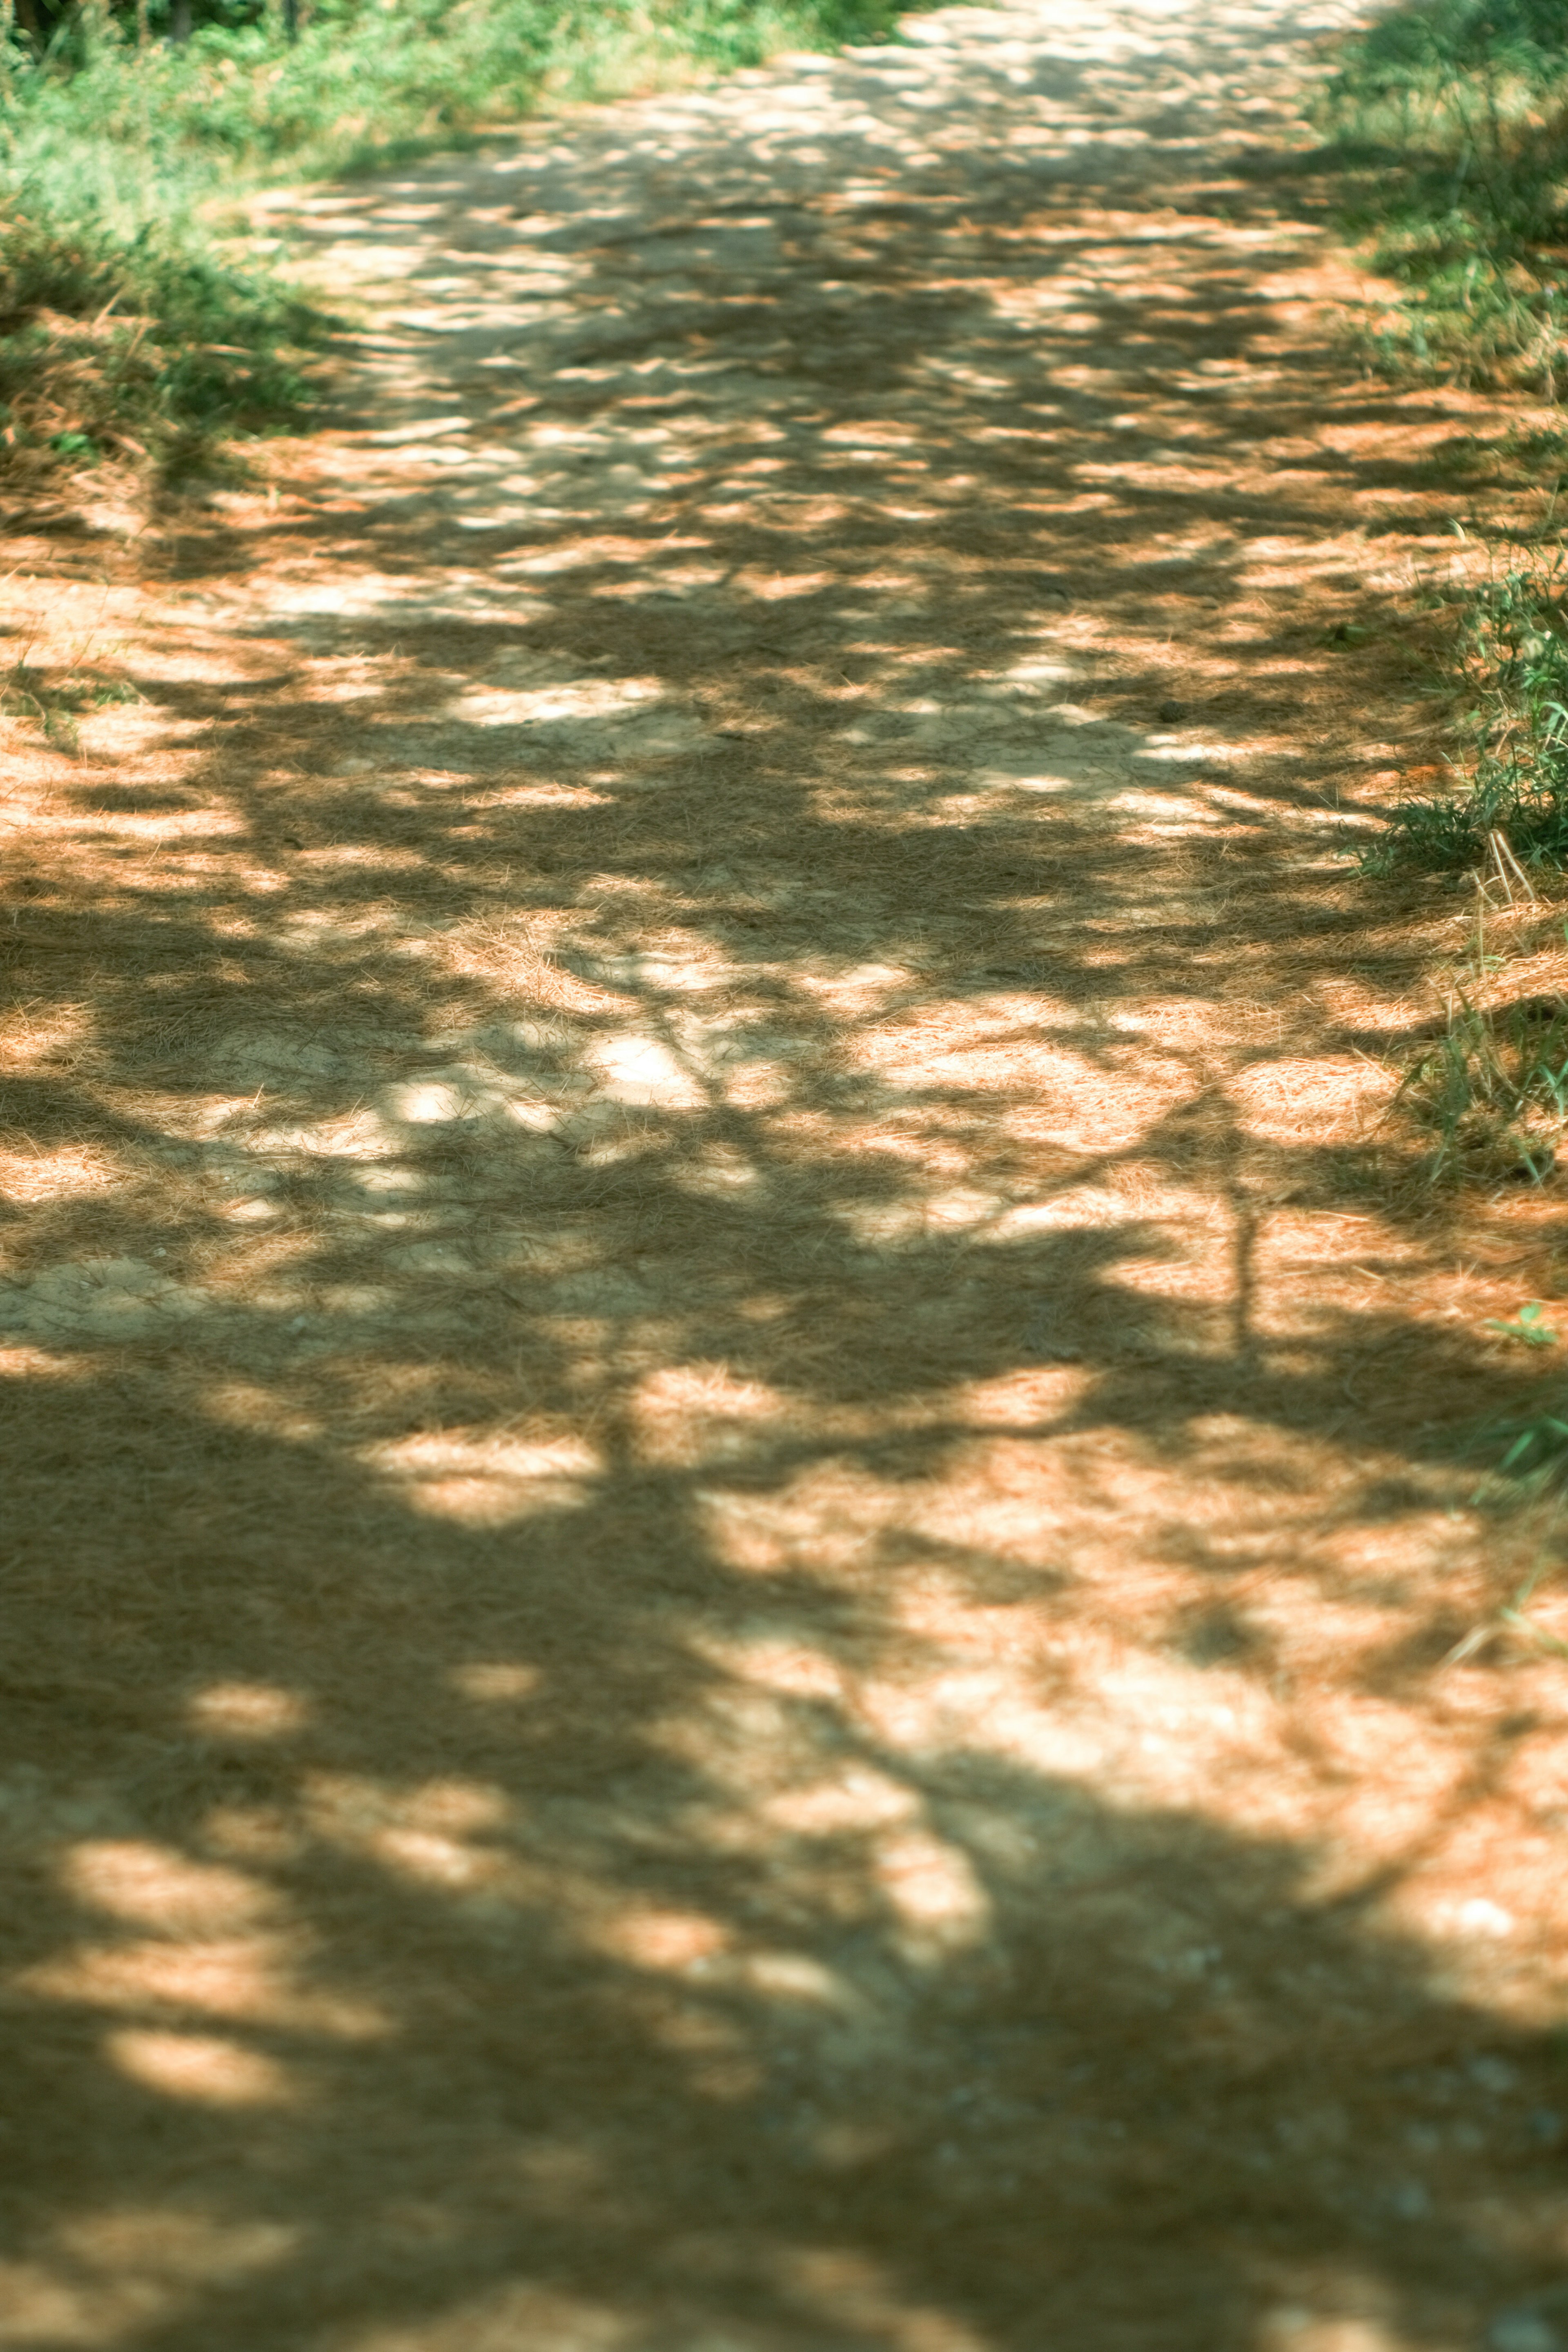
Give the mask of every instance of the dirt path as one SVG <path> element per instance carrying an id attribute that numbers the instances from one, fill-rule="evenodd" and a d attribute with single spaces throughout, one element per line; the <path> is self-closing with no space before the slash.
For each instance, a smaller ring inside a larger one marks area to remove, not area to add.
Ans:
<path id="1" fill-rule="evenodd" d="M 53 728 L 9 719 L 7 1144 L 0 1312 L 10 1575 L 0 1679 L 10 2182 L 0 2347 L 225 2352 L 1541 2352 L 1568 2342 L 1563 1911 L 1568 1727 L 1559 1665 L 1506 1644 L 1449 1656 L 1529 1566 L 1530 1534 L 1474 1507 L 1453 1438 L 1513 1377 L 1482 1326 L 1547 1285 L 1542 1214 L 1479 1203 L 1461 1262 L 1364 1124 L 1454 905 L 1399 906 L 1347 874 L 1342 812 L 1419 758 L 1430 714 L 1386 612 L 1443 542 L 1454 506 L 1420 451 L 1463 428 L 1466 403 L 1349 381 L 1321 308 L 1333 280 L 1289 103 L 1308 28 L 1276 7 L 1069 8 L 919 19 L 910 43 L 539 127 L 518 148 L 291 203 L 294 224 L 370 319 L 339 425 L 281 458 L 279 487 L 174 512 L 123 582 L 92 539 L 33 544 L 2 591 Z"/>

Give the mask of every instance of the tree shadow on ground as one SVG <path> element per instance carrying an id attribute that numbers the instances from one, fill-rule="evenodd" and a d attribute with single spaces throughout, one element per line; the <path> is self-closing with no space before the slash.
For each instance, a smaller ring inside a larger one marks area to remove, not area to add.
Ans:
<path id="1" fill-rule="evenodd" d="M 1443 924 L 1348 879 L 1339 791 L 1364 815 L 1401 677 L 1386 635 L 1385 570 L 1441 524 L 1407 448 L 1448 412 L 1345 385 L 1259 278 L 1290 257 L 1275 194 L 1214 180 L 1158 89 L 1144 129 L 1037 155 L 854 146 L 808 163 L 695 113 L 334 195 L 317 227 L 411 244 L 405 310 L 361 344 L 366 413 L 299 463 L 294 496 L 171 512 L 166 611 L 126 643 L 142 702 L 85 717 L 77 752 L 35 743 L 3 945 L 13 974 L 1 1321 L 9 1577 L 0 1733 L 18 2168 L 5 2303 L 16 2342 L 528 2352 L 1035 2352 L 1038 2346 L 1449 2347 L 1510 2306 L 1545 2315 L 1561 2249 L 1562 2064 L 1521 1924 L 1489 1898 L 1422 1905 L 1439 1856 L 1506 1818 L 1510 1856 L 1548 1834 L 1518 1758 L 1550 1726 L 1536 1679 L 1439 1671 L 1519 1566 L 1454 1467 L 1455 1433 L 1514 1390 L 1478 1324 L 1372 1285 L 1447 1247 L 1363 1116 L 1357 1053 L 1408 1027 L 1415 975 Z M 31 665 L 80 664 L 67 612 Z M 857 105 L 910 67 L 843 68 Z M 1040 67 L 1090 110 L 1098 68 Z"/>
<path id="2" fill-rule="evenodd" d="M 317 1442 L 175 1409 L 163 1381 L 11 1382 L 9 1456 L 56 1514 L 53 1548 L 12 1586 L 2 1786 L 11 1842 L 35 1866 L 8 1911 L 16 2225 L 29 2250 L 6 2287 L 17 2339 L 195 2345 L 1034 2345 L 1254 2344 L 1340 2320 L 1411 2345 L 1468 2340 L 1479 2317 L 1547 2290 L 1563 2129 L 1562 2037 L 1509 2022 L 1386 1919 L 1387 1885 L 1325 1892 L 1311 1847 L 1140 1797 L 1148 1755 L 1101 1753 L 1072 1646 L 1052 1640 L 1051 1578 L 976 1545 L 922 1546 L 889 1526 L 852 1568 L 784 1535 L 767 1564 L 725 1555 L 711 1467 L 657 1470 L 619 1454 L 575 1496 L 487 1530 L 445 1524 Z M 1003 1607 L 1021 1629 L 1008 1663 L 976 1680 L 962 1622 Z M 1179 1748 L 1193 1727 L 1164 1713 L 1136 1745 Z M 918 1622 L 940 1594 L 943 1636 Z"/>

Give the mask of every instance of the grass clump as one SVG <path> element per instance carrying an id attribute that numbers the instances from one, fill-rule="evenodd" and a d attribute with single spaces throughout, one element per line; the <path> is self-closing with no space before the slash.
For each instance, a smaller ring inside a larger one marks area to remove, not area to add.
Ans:
<path id="1" fill-rule="evenodd" d="M 1528 384 L 1552 403 L 1568 395 L 1568 7 L 1560 0 L 1405 0 L 1339 47 L 1320 109 L 1347 168 L 1342 185 L 1345 226 L 1370 242 L 1375 264 L 1402 285 L 1403 299 L 1370 335 L 1375 356 L 1392 372 L 1413 370 L 1478 383 Z M 1451 596 L 1458 607 L 1449 685 L 1458 710 L 1456 789 L 1408 801 L 1392 811 L 1387 831 L 1362 860 L 1366 872 L 1492 870 L 1510 896 L 1510 876 L 1568 864 L 1568 629 L 1562 580 L 1541 568 L 1509 571 Z M 1568 431 L 1549 419 L 1463 451 L 1464 470 L 1555 488 L 1535 535 L 1548 537 L 1568 467 Z"/>
<path id="2" fill-rule="evenodd" d="M 1556 997 L 1528 1001 L 1493 1011 L 1482 1010 L 1459 989 L 1454 991 L 1441 1034 L 1420 1047 L 1411 1061 L 1391 1106 L 1427 1136 L 1431 1148 L 1426 1171 L 1434 1182 L 1542 1182 L 1556 1165 L 1568 1125 L 1568 1001 Z"/>
<path id="3" fill-rule="evenodd" d="M 1568 325 L 1568 13 L 1558 0 L 1420 0 L 1388 13 L 1342 48 L 1321 103 L 1324 124 L 1352 166 L 1345 182 L 1344 213 L 1351 230 L 1371 242 L 1375 264 L 1405 288 L 1404 302 L 1371 338 L 1377 356 L 1391 365 L 1447 373 L 1470 382 L 1524 381 L 1555 399 L 1564 388 L 1564 330 Z"/>
<path id="4" fill-rule="evenodd" d="M 1391 810 L 1386 831 L 1363 857 L 1363 869 L 1378 875 L 1396 871 L 1459 872 L 1489 865 L 1501 873 L 1568 864 L 1568 597 L 1556 572 L 1511 571 L 1458 592 L 1458 625 L 1452 641 L 1450 688 L 1459 707 L 1457 727 L 1464 780 L 1462 789 L 1408 801 Z"/>
<path id="5" fill-rule="evenodd" d="M 110 707 L 139 704 L 144 698 L 129 679 L 87 669 L 78 663 L 62 674 L 34 666 L 25 656 L 0 673 L 0 715 L 23 719 L 36 724 L 46 741 L 73 756 L 79 749 L 79 719 Z"/>
<path id="6" fill-rule="evenodd" d="M 1533 1402 L 1528 1409 L 1486 1423 L 1478 1441 L 1498 1453 L 1498 1474 L 1542 1484 L 1561 1482 L 1568 1465 L 1568 1395 L 1558 1389 Z"/>
<path id="7" fill-rule="evenodd" d="M 239 428 L 275 425 L 300 415 L 309 401 L 300 360 L 326 322 L 276 279 L 227 265 L 177 212 L 167 223 L 144 222 L 125 236 L 83 205 L 61 203 L 48 188 L 23 184 L 0 215 L 0 468 L 15 489 L 107 459 L 151 462 L 166 480 L 211 461 L 217 441 Z"/>

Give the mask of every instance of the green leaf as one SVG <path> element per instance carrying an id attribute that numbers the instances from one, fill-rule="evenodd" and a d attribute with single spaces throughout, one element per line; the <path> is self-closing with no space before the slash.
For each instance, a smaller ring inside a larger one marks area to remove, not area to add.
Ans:
<path id="1" fill-rule="evenodd" d="M 1542 1320 L 1544 1309 L 1539 1301 L 1522 1306 L 1513 1320 L 1490 1319 L 1482 1328 L 1532 1348 L 1551 1347 L 1558 1343 L 1559 1334 Z"/>

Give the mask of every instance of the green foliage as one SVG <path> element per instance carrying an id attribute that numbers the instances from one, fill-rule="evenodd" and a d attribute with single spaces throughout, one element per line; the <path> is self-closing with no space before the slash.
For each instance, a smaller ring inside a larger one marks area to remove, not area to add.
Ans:
<path id="1" fill-rule="evenodd" d="M 1568 1123 L 1568 1003 L 1557 999 L 1525 1003 L 1490 1013 L 1478 1008 L 1462 990 L 1455 990 L 1442 1034 L 1416 1049 L 1392 1106 L 1428 1136 L 1432 1145 L 1426 1171 L 1434 1182 L 1541 1182 L 1552 1169 Z"/>
<path id="2" fill-rule="evenodd" d="M 1554 1347 L 1559 1341 L 1559 1332 L 1543 1320 L 1545 1310 L 1541 1302 L 1530 1302 L 1521 1307 L 1513 1318 L 1506 1319 L 1492 1318 L 1482 1327 L 1491 1332 L 1533 1349 Z"/>
<path id="3" fill-rule="evenodd" d="M 79 719 L 84 715 L 107 707 L 140 703 L 143 698 L 131 681 L 75 667 L 63 676 L 32 667 L 25 657 L 0 674 L 0 713 L 31 720 L 52 746 L 73 755 L 79 750 Z"/>
<path id="4" fill-rule="evenodd" d="M 309 396 L 301 360 L 326 323 L 257 261 L 238 268 L 224 253 L 221 209 L 238 188 L 280 175 L 315 177 L 475 136 L 554 97 L 602 97 L 756 63 L 772 51 L 886 35 L 897 12 L 890 0 L 316 0 L 290 41 L 276 0 L 203 0 L 204 23 L 180 45 L 151 37 L 167 17 L 167 0 L 145 12 L 112 15 L 103 0 L 81 0 L 45 39 L 37 6 L 32 37 L 0 38 L 0 464 L 14 478 L 78 469 L 104 457 L 151 457 L 166 472 L 205 462 L 220 436 L 298 417 Z"/>
<path id="5" fill-rule="evenodd" d="M 1553 572 L 1511 571 L 1461 595 L 1450 682 L 1461 711 L 1457 729 L 1470 764 L 1464 790 L 1408 801 L 1391 811 L 1388 831 L 1363 858 L 1363 870 L 1380 874 L 1395 870 L 1460 871 L 1487 863 L 1496 835 L 1524 868 L 1568 864 L 1568 610 L 1563 580 Z"/>
<path id="6" fill-rule="evenodd" d="M 1558 1392 L 1535 1403 L 1529 1411 L 1488 1423 L 1479 1434 L 1480 1443 L 1500 1452 L 1499 1470 L 1504 1475 L 1542 1482 L 1558 1478 L 1568 1463 L 1568 1399 Z"/>
<path id="7" fill-rule="evenodd" d="M 1371 338 L 1374 355 L 1385 362 L 1479 380 L 1531 380 L 1554 399 L 1562 389 L 1568 303 L 1568 11 L 1556 0 L 1419 0 L 1389 13 L 1345 46 L 1321 102 L 1325 123 L 1349 163 L 1344 210 L 1351 228 L 1372 241 L 1376 263 L 1408 289 L 1401 310 Z"/>
<path id="8" fill-rule="evenodd" d="M 189 214 L 172 207 L 168 221 L 143 220 L 127 235 L 107 205 L 95 212 L 83 174 L 34 174 L 14 184 L 0 231 L 0 449 L 11 478 L 33 478 L 111 457 L 153 459 L 167 476 L 201 461 L 219 434 L 288 417 L 302 402 L 298 353 L 321 323 L 277 281 L 235 270 L 208 247 Z"/>

